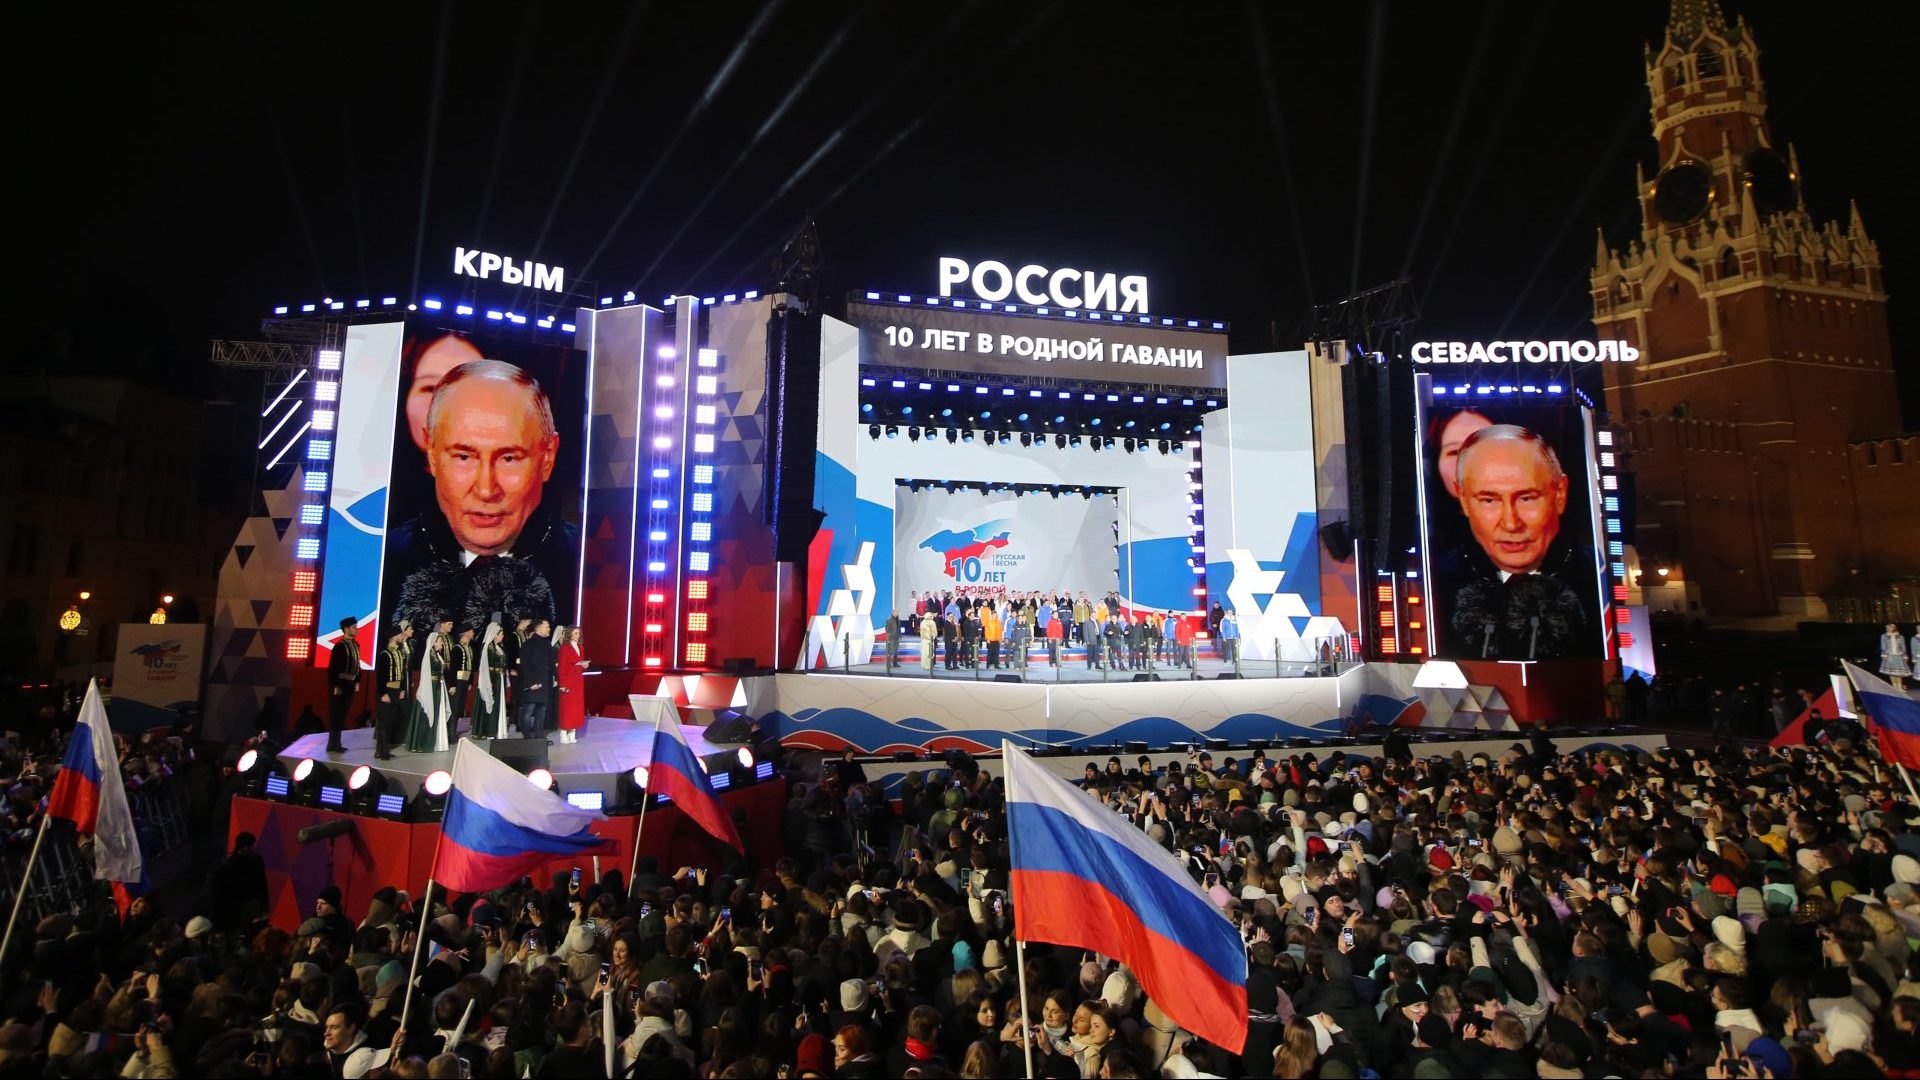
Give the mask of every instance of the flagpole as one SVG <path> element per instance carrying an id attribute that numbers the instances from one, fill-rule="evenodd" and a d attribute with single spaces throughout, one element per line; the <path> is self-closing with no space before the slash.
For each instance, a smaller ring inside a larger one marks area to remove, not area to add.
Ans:
<path id="1" fill-rule="evenodd" d="M 1032 1044 L 1033 1019 L 1028 991 L 1024 954 L 1024 941 L 1015 930 L 1015 945 L 1018 985 L 1021 1004 L 1022 1025 L 1025 1029 L 1022 1040 L 1026 1080 L 1035 1080 Z M 1010 740 L 1003 738 L 1002 751 L 1003 775 L 1006 801 L 1010 809 L 1015 799 L 1011 762 L 1012 745 Z M 1009 813 L 1008 845 L 1010 865 L 1019 865 L 1015 854 L 1015 833 Z"/>
<path id="2" fill-rule="evenodd" d="M 431 897 L 435 883 L 434 876 L 437 872 L 437 865 L 444 834 L 443 829 L 436 840 L 435 849 L 420 909 L 420 919 L 416 936 L 416 944 L 407 980 L 404 989 L 403 1008 L 399 1029 L 405 1033 L 413 996 L 413 989 L 419 966 L 431 913 Z"/>
<path id="3" fill-rule="evenodd" d="M 630 862 L 630 870 L 627 882 L 628 894 L 631 899 L 634 880 L 637 875 L 637 864 L 640 852 L 640 841 L 648 806 L 651 801 L 650 789 L 654 762 L 650 754 L 648 765 L 648 781 L 641 795 L 641 808 L 636 825 Z M 656 716 L 655 721 L 656 734 L 654 742 L 650 745 L 657 748 L 660 729 L 660 720 Z"/>
<path id="4" fill-rule="evenodd" d="M 1914 781 L 1904 764 L 1896 762 L 1896 766 L 1910 793 L 1918 804 L 1920 802 L 1920 791 L 1916 791 Z"/>
<path id="5" fill-rule="evenodd" d="M 0 960 L 4 959 L 9 953 L 11 941 L 24 899 L 31 885 L 31 878 L 51 815 L 43 812 L 29 859 L 26 865 L 6 927 L 4 938 L 0 938 Z"/>

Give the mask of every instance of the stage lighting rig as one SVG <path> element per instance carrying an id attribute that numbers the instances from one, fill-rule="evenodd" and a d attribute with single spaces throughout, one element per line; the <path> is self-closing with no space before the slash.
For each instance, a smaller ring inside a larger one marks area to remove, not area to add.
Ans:
<path id="1" fill-rule="evenodd" d="M 446 797 L 452 787 L 452 775 L 447 770 L 441 769 L 429 773 L 421 788 L 407 808 L 406 813 L 407 819 L 414 822 L 431 822 L 441 820 L 445 810 Z"/>

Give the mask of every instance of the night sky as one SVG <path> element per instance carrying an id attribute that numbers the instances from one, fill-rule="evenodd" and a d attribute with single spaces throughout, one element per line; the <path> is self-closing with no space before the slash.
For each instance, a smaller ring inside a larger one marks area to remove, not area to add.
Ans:
<path id="1" fill-rule="evenodd" d="M 1596 224 L 1620 241 L 1635 231 L 1634 161 L 1652 162 L 1642 48 L 1659 44 L 1667 3 L 1183 5 L 1154 20 L 1102 2 L 914 4 L 788 2 L 776 5 L 208 5 L 43 13 L 58 22 L 20 41 L 6 77 L 16 106 L 15 209 L 28 269 L 8 370 L 132 372 L 172 381 L 201 372 L 209 338 L 257 338 L 259 317 L 277 303 L 445 290 L 455 243 L 557 263 L 604 294 L 633 288 L 646 298 L 764 286 L 771 251 L 811 213 L 818 218 L 830 288 L 932 291 L 938 254 L 1148 274 L 1155 312 L 1231 320 L 1238 350 L 1295 344 L 1308 305 L 1408 274 L 1424 304 L 1423 338 L 1590 334 L 1586 280 Z M 1911 193 L 1916 101 L 1908 46 L 1920 37 L 1920 4 L 1733 3 L 1758 34 L 1776 142 L 1797 143 L 1810 210 L 1841 218 L 1855 197 L 1886 264 L 1910 427 L 1920 415 L 1912 285 L 1920 275 L 1920 227 Z"/>

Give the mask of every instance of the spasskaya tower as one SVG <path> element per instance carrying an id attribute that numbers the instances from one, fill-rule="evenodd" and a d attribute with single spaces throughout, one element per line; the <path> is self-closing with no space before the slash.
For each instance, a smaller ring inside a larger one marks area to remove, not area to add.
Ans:
<path id="1" fill-rule="evenodd" d="M 1873 563 L 1875 544 L 1861 510 L 1859 448 L 1898 434 L 1900 422 L 1880 258 L 1856 206 L 1845 221 L 1816 221 L 1806 210 L 1797 155 L 1769 129 L 1759 46 L 1744 19 L 1729 23 L 1717 0 L 1674 0 L 1663 44 L 1645 57 L 1656 157 L 1650 179 L 1641 168 L 1639 233 L 1618 249 L 1599 236 L 1590 279 L 1598 336 L 1630 342 L 1642 351 L 1639 363 L 1605 365 L 1607 404 L 1624 431 L 1637 492 L 1637 549 L 1650 585 L 1654 566 L 1698 587 L 1700 603 L 1711 614 L 1827 617 L 1827 600 Z"/>

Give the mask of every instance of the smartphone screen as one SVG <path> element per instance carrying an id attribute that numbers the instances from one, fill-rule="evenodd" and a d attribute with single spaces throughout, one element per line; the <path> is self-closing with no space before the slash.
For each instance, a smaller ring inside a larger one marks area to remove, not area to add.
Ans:
<path id="1" fill-rule="evenodd" d="M 730 906 L 724 906 L 720 908 L 719 916 L 720 920 L 724 922 L 730 921 L 731 917 L 731 910 Z"/>

